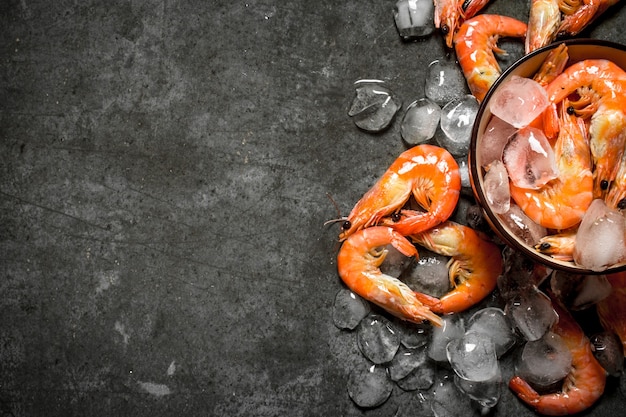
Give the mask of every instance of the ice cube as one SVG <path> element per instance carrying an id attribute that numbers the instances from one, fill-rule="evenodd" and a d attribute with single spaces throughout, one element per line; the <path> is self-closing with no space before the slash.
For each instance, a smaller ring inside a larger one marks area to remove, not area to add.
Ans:
<path id="1" fill-rule="evenodd" d="M 441 111 L 441 119 L 440 124 L 443 135 L 436 137 L 440 145 L 449 151 L 453 156 L 464 156 L 468 154 L 471 137 L 472 128 L 479 108 L 479 103 L 473 95 L 469 94 L 460 98 L 452 100 L 443 107 Z"/>
<path id="2" fill-rule="evenodd" d="M 419 389 L 428 389 L 434 383 L 435 369 L 435 364 L 428 360 L 426 353 L 424 349 L 405 349 L 398 352 L 388 367 L 389 374 L 392 380 L 396 382 L 402 389 L 409 391 Z"/>
<path id="3" fill-rule="evenodd" d="M 333 320 L 335 325 L 339 328 L 352 330 L 359 324 L 361 320 L 369 314 L 371 308 L 368 302 L 348 289 L 345 288 L 338 291 L 335 297 L 333 308 Z"/>
<path id="4" fill-rule="evenodd" d="M 513 325 L 512 324 L 502 309 L 494 307 L 490 307 L 479 310 L 469 318 L 466 333 L 475 332 L 482 333 L 488 335 L 494 343 L 497 357 L 499 358 L 505 354 L 516 342 L 516 338 Z"/>
<path id="5" fill-rule="evenodd" d="M 590 338 L 593 354 L 598 361 L 611 376 L 619 376 L 623 373 L 624 365 L 624 355 L 625 353 L 620 338 L 614 333 L 609 331 L 605 331 L 595 334 Z"/>
<path id="6" fill-rule="evenodd" d="M 590 205 L 579 226 L 574 247 L 574 261 L 581 266 L 596 271 L 602 271 L 626 259 L 626 246 L 624 238 L 626 227 L 626 220 L 619 211 L 611 209 L 600 199 L 595 199 Z"/>
<path id="7" fill-rule="evenodd" d="M 397 30 L 401 38 L 406 41 L 421 38 L 430 35 L 434 32 L 434 4 L 432 0 L 399 0 L 394 7 L 394 18 Z"/>
<path id="8" fill-rule="evenodd" d="M 515 127 L 520 128 L 527 126 L 534 120 L 548 107 L 550 103 L 545 90 L 539 83 L 531 79 L 514 75 L 495 92 L 492 97 L 489 104 L 491 113 Z"/>
<path id="9" fill-rule="evenodd" d="M 558 175 L 558 169 L 554 152 L 548 140 L 542 130 L 532 127 L 527 127 L 519 130 L 511 136 L 503 151 L 503 161 L 505 165 L 510 179 L 517 187 L 529 189 L 539 189 L 551 180 L 555 179 Z"/>
<path id="10" fill-rule="evenodd" d="M 572 310 L 581 310 L 590 307 L 608 296 L 612 290 L 612 286 L 605 275 L 588 275 L 568 273 L 563 271 L 555 271 L 552 275 L 550 282 L 552 293 L 563 302 L 565 306 Z"/>
<path id="11" fill-rule="evenodd" d="M 443 106 L 456 99 L 460 99 L 469 93 L 466 81 L 461 69 L 457 62 L 453 59 L 443 57 L 430 63 L 425 80 L 425 85 L 424 89 L 426 97 L 432 100 L 440 106 Z"/>
<path id="12" fill-rule="evenodd" d="M 466 191 L 468 195 L 471 195 L 471 186 L 468 161 L 466 157 L 455 158 L 457 163 L 461 179 L 461 186 L 463 191 Z"/>
<path id="13" fill-rule="evenodd" d="M 379 406 L 385 402 L 389 397 L 393 389 L 393 383 L 389 377 L 385 367 L 378 365 L 371 365 L 367 366 L 362 364 L 353 368 L 348 378 L 347 388 L 349 396 L 359 407 L 370 408 Z"/>
<path id="14" fill-rule="evenodd" d="M 399 251 L 391 244 L 384 246 L 387 253 L 383 262 L 380 266 L 380 270 L 385 274 L 396 278 L 400 276 L 402 272 L 406 269 L 411 262 L 413 262 L 413 258 L 407 256 L 403 254 Z"/>
<path id="15" fill-rule="evenodd" d="M 426 322 L 418 324 L 409 322 L 392 316 L 392 328 L 398 336 L 402 345 L 403 346 L 410 349 L 424 346 L 430 339 L 430 333 L 432 326 Z"/>
<path id="16" fill-rule="evenodd" d="M 432 360 L 440 362 L 447 362 L 447 353 L 446 348 L 448 343 L 453 340 L 463 337 L 465 330 L 464 322 L 461 316 L 457 314 L 442 316 L 443 323 L 441 327 L 434 327 L 431 334 L 431 340 L 428 349 L 428 355 Z"/>
<path id="17" fill-rule="evenodd" d="M 462 337 L 451 340 L 446 346 L 447 359 L 455 373 L 463 379 L 476 382 L 489 380 L 495 377 L 498 372 L 498 363 L 495 346 L 494 342 L 488 334 L 481 332 L 466 332 Z"/>
<path id="18" fill-rule="evenodd" d="M 448 257 L 431 252 L 420 247 L 418 247 L 420 259 L 411 263 L 401 276 L 401 280 L 413 290 L 417 292 L 425 293 L 434 297 L 440 297 L 446 294 L 450 289 L 449 271 L 447 265 L 448 261 Z"/>
<path id="19" fill-rule="evenodd" d="M 356 125 L 363 130 L 371 132 L 379 132 L 386 129 L 389 126 L 395 115 L 401 107 L 401 102 L 391 90 L 385 86 L 383 81 L 377 80 L 360 80 L 355 82 L 356 88 L 356 94 L 348 114 Z"/>
<path id="20" fill-rule="evenodd" d="M 406 110 L 401 125 L 401 134 L 403 139 L 410 145 L 416 145 L 428 141 L 433 138 L 439 125 L 440 119 L 441 109 L 438 104 L 427 98 L 422 98 L 410 104 Z"/>
<path id="21" fill-rule="evenodd" d="M 518 130 L 516 128 L 497 117 L 493 116 L 489 122 L 478 145 L 477 152 L 480 155 L 482 167 L 486 167 L 494 161 L 501 161 L 504 148 L 508 142 L 509 138 Z"/>
<path id="22" fill-rule="evenodd" d="M 503 163 L 499 160 L 495 160 L 488 166 L 488 170 L 483 178 L 485 195 L 488 203 L 493 212 L 499 214 L 504 214 L 508 212 L 511 206 L 511 198 L 508 173 Z"/>
<path id="23" fill-rule="evenodd" d="M 395 333 L 389 321 L 383 316 L 376 314 L 370 314 L 360 322 L 357 332 L 357 339 L 359 348 L 362 354 L 373 363 L 378 364 L 382 364 L 391 361 L 396 353 L 400 345 L 399 337 Z"/>
<path id="24" fill-rule="evenodd" d="M 517 366 L 517 374 L 529 383 L 538 389 L 547 389 L 564 378 L 570 372 L 572 363 L 572 356 L 570 351 L 565 343 L 560 336 L 552 332 L 548 332 L 538 340 L 526 342 Z"/>
<path id="25" fill-rule="evenodd" d="M 459 395 L 463 393 L 454 382 L 454 377 L 451 377 L 442 379 L 436 383 L 433 392 L 433 397 L 431 403 L 432 412 L 435 417 L 472 417 L 478 414 L 474 412 L 470 397 L 466 395 Z"/>
<path id="26" fill-rule="evenodd" d="M 454 381 L 458 388 L 470 398 L 478 403 L 483 408 L 481 411 L 481 415 L 487 415 L 490 409 L 494 407 L 498 403 L 501 394 L 502 378 L 500 368 L 498 367 L 496 375 L 487 380 L 475 381 L 463 378 L 456 374 Z"/>
<path id="27" fill-rule="evenodd" d="M 527 341 L 535 341 L 543 337 L 558 320 L 558 316 L 553 307 L 550 298 L 540 291 L 536 289 L 531 290 L 519 293 L 515 297 L 508 301 L 505 308 L 505 312 L 512 320 L 516 327 Z"/>
<path id="28" fill-rule="evenodd" d="M 508 212 L 499 216 L 503 223 L 509 228 L 511 232 L 529 246 L 534 246 L 543 237 L 547 235 L 547 230 L 542 226 L 532 221 L 523 211 L 520 207 L 512 203 Z"/>

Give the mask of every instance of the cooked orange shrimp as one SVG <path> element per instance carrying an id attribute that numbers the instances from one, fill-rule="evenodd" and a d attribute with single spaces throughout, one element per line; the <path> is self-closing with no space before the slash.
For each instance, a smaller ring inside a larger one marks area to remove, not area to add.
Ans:
<path id="1" fill-rule="evenodd" d="M 445 149 L 437 146 L 422 144 L 409 149 L 400 155 L 376 183 L 357 203 L 343 224 L 339 239 L 343 240 L 358 230 L 379 224 L 385 216 L 394 215 L 386 219 L 385 224 L 392 227 L 403 235 L 420 232 L 447 220 L 454 210 L 458 201 L 461 185 L 460 175 L 458 165 L 453 156 Z M 406 210 L 399 211 L 409 199 L 411 192 L 420 206 L 426 210 L 425 212 Z"/>
<path id="2" fill-rule="evenodd" d="M 357 232 L 349 237 L 340 248 L 337 260 L 338 273 L 343 281 L 353 292 L 385 309 L 390 313 L 402 319 L 416 323 L 420 323 L 425 320 L 429 320 L 434 324 L 440 326 L 442 322 L 441 318 L 420 303 L 411 289 L 399 279 L 383 274 L 379 268 L 388 253 L 384 246 L 390 244 L 404 255 L 410 257 L 417 256 L 417 250 L 407 239 L 392 229 L 384 226 L 374 226 Z"/>
<path id="3" fill-rule="evenodd" d="M 581 97 L 580 102 L 586 105 L 585 109 L 577 112 L 582 115 L 592 114 L 589 128 L 590 142 L 590 147 L 594 165 L 594 197 L 602 198 L 616 175 L 626 142 L 626 72 L 615 64 L 608 60 L 598 59 L 589 59 L 575 63 L 567 68 L 546 87 L 548 97 L 552 103 L 559 103 L 572 93 L 577 92 Z"/>
<path id="4" fill-rule="evenodd" d="M 520 188 L 511 182 L 510 187 L 511 197 L 530 219 L 536 223 L 546 228 L 560 230 L 572 227 L 579 224 L 593 199 L 593 175 L 591 169 L 592 165 L 587 134 L 587 128 L 584 120 L 568 113 L 569 103 L 566 99 L 561 107 L 560 128 L 559 135 L 554 149 L 559 175 L 539 189 Z"/>
<path id="5" fill-rule="evenodd" d="M 454 39 L 455 51 L 470 90 L 478 101 L 482 101 L 489 89 L 501 74 L 501 70 L 493 52 L 504 54 L 505 51 L 497 47 L 498 37 L 505 37 L 524 38 L 527 31 L 527 24 L 511 17 L 487 14 L 482 14 L 465 21 L 461 26 Z"/>
<path id="6" fill-rule="evenodd" d="M 617 334 L 622 342 L 625 357 L 626 355 L 626 271 L 606 275 L 613 288 L 611 294 L 597 303 L 596 308 L 601 323 L 604 328 Z"/>
<path id="7" fill-rule="evenodd" d="M 561 12 L 559 8 L 559 0 L 532 0 L 530 8 L 528 27 L 525 43 L 525 52 L 529 53 L 539 48 L 547 45 L 553 42 L 556 37 L 561 21 Z"/>
<path id="8" fill-rule="evenodd" d="M 518 376 L 513 377 L 509 383 L 509 387 L 522 400 L 532 407 L 539 413 L 546 415 L 566 415 L 578 413 L 586 409 L 596 402 L 603 393 L 606 383 L 606 372 L 594 357 L 589 340 L 569 312 L 557 302 L 552 303 L 559 316 L 558 322 L 553 326 L 552 331 L 560 336 L 572 354 L 572 367 L 564 382 L 560 392 L 541 395 L 534 390 L 525 380 Z"/>
<path id="9" fill-rule="evenodd" d="M 626 209 L 626 151 L 622 156 L 622 158 L 614 180 L 611 185 L 605 200 L 607 204 L 610 208 L 622 210 Z"/>
<path id="10" fill-rule="evenodd" d="M 539 252 L 550 256 L 556 259 L 564 261 L 572 261 L 573 257 L 576 234 L 576 230 L 570 229 L 561 233 L 546 236 L 540 239 L 534 248 Z"/>
<path id="11" fill-rule="evenodd" d="M 537 82 L 544 87 L 554 80 L 557 76 L 561 74 L 565 68 L 569 59 L 568 47 L 563 42 L 549 52 L 537 73 L 533 76 L 533 80 Z"/>
<path id="12" fill-rule="evenodd" d="M 464 311 L 484 299 L 496 286 L 498 276 L 502 273 L 503 265 L 501 250 L 485 236 L 471 228 L 451 221 L 447 222 L 421 233 L 409 236 L 414 242 L 432 251 L 451 258 L 448 264 L 450 282 L 454 289 L 439 299 L 425 294 L 417 294 L 418 299 L 436 313 L 444 314 Z"/>
<path id="13" fill-rule="evenodd" d="M 572 1 L 561 0 L 561 10 L 565 15 L 559 27 L 558 32 L 559 36 L 574 36 L 578 34 L 583 30 L 594 20 L 610 7 L 620 0 L 585 0 L 572 2 Z"/>
<path id="14" fill-rule="evenodd" d="M 459 26 L 460 22 L 462 19 L 462 1 L 456 0 L 434 0 L 434 23 L 436 28 L 440 29 L 445 38 L 446 45 L 450 48 L 452 48 L 454 35 Z"/>

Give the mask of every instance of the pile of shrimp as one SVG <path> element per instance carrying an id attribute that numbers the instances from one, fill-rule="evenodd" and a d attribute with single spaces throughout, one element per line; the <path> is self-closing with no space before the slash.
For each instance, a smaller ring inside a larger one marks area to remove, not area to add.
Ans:
<path id="1" fill-rule="evenodd" d="M 379 179 L 357 202 L 347 217 L 328 221 L 341 223 L 337 261 L 338 275 L 350 290 L 402 320 L 414 323 L 428 321 L 437 326 L 444 324 L 441 315 L 462 312 L 482 301 L 496 288 L 498 279 L 504 272 L 503 249 L 484 233 L 450 220 L 459 199 L 461 184 L 459 168 L 454 158 L 445 148 L 423 143 L 401 153 Z M 539 121 L 553 141 L 561 175 L 549 188 L 528 194 L 512 187 L 512 198 L 529 213 L 535 213 L 534 220 L 552 229 L 571 231 L 594 199 L 603 197 L 609 206 L 626 210 L 626 155 L 623 151 L 626 138 L 626 98 L 626 73 L 609 62 L 585 62 L 567 66 L 567 55 L 563 48 L 557 48 L 534 79 L 545 87 L 552 104 Z M 545 46 L 559 37 L 576 35 L 617 0 L 532 0 L 528 23 L 507 16 L 478 14 L 489 0 L 435 0 L 435 26 L 443 33 L 446 46 L 454 49 L 472 94 L 480 101 L 502 73 L 494 54 L 504 52 L 496 46 L 500 36 L 524 39 L 526 52 Z M 572 354 L 572 367 L 559 392 L 540 394 L 518 375 L 510 380 L 509 387 L 521 400 L 541 414 L 562 415 L 578 413 L 592 406 L 605 391 L 606 372 L 594 357 L 589 339 L 564 306 L 552 297 L 559 319 L 551 330 L 563 338 Z M 452 290 L 440 298 L 414 291 L 398 278 L 383 273 L 380 268 L 388 253 L 391 246 L 406 257 L 419 258 L 419 247 L 449 257 L 448 270 Z M 598 314 L 604 327 L 618 334 L 626 349 L 626 314 L 608 314 L 612 310 L 624 311 L 626 288 L 626 272 L 611 275 L 612 295 L 598 305 Z M 571 239 L 567 235 L 542 242 L 543 249 L 562 257 Z M 560 207 L 554 205 L 556 198 L 565 198 Z M 602 69 L 602 76 L 588 68 Z M 554 212 L 545 211 L 550 204 Z"/>

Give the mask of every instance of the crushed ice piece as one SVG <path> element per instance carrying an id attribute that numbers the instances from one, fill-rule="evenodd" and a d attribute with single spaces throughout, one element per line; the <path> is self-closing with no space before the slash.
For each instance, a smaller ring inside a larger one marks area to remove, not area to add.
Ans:
<path id="1" fill-rule="evenodd" d="M 509 140 L 503 151 L 503 160 L 512 183 L 521 188 L 532 189 L 539 189 L 550 181 L 558 177 L 558 169 L 554 152 L 548 140 L 542 130 L 531 127 L 527 127 L 517 131 Z"/>
<path id="2" fill-rule="evenodd" d="M 361 352 L 367 359 L 376 364 L 382 364 L 391 361 L 396 353 L 400 345 L 400 341 L 398 336 L 392 328 L 391 323 L 383 316 L 376 314 L 371 314 L 363 319 L 359 325 L 357 332 L 358 345 Z"/>
<path id="3" fill-rule="evenodd" d="M 370 312 L 371 308 L 369 303 L 358 295 L 348 289 L 342 288 L 336 293 L 333 309 L 333 319 L 335 326 L 341 329 L 353 330 Z"/>
<path id="4" fill-rule="evenodd" d="M 396 26 L 400 37 L 406 41 L 422 38 L 431 35 L 434 31 L 434 3 L 430 0 L 399 0 L 395 5 L 393 13 Z"/>
<path id="5" fill-rule="evenodd" d="M 462 416 L 467 417 L 471 417 L 475 415 L 471 401 L 471 399 L 460 390 L 454 381 L 454 378 L 443 378 L 434 385 L 433 396 L 431 403 L 431 409 L 435 417 L 457 417 Z"/>
<path id="6" fill-rule="evenodd" d="M 457 163 L 460 175 L 461 181 L 461 188 L 470 191 L 472 187 L 471 186 L 470 176 L 469 171 L 469 167 L 468 163 L 467 158 L 464 157 L 460 158 L 455 158 Z"/>
<path id="7" fill-rule="evenodd" d="M 433 326 L 426 322 L 418 324 L 409 322 L 392 316 L 392 322 L 393 328 L 400 339 L 401 345 L 409 349 L 421 347 L 427 344 L 430 339 L 430 331 Z"/>
<path id="8" fill-rule="evenodd" d="M 550 284 L 552 293 L 563 302 L 563 304 L 571 310 L 581 310 L 591 306 L 610 295 L 612 291 L 612 286 L 605 275 L 592 275 L 574 274 L 561 271 L 556 271 L 551 275 Z"/>
<path id="9" fill-rule="evenodd" d="M 413 261 L 413 257 L 408 257 L 396 249 L 391 243 L 385 246 L 387 253 L 383 262 L 380 266 L 380 270 L 385 274 L 396 278 L 400 276 L 400 275 Z"/>
<path id="10" fill-rule="evenodd" d="M 572 361 L 572 357 L 571 352 L 560 336 L 552 332 L 547 332 L 543 337 L 537 340 L 527 342 L 524 347 L 516 368 L 517 374 L 537 389 L 547 390 L 567 376 L 571 369 Z"/>
<path id="11" fill-rule="evenodd" d="M 424 390 L 430 388 L 434 382 L 436 365 L 428 359 L 424 349 L 405 349 L 398 352 L 388 367 L 389 374 L 392 380 L 396 382 L 400 388 L 406 391 L 411 391 L 419 389 Z"/>
<path id="12" fill-rule="evenodd" d="M 498 372 L 498 363 L 495 346 L 494 342 L 488 334 L 480 332 L 466 332 L 462 337 L 451 340 L 446 346 L 446 350 L 448 361 L 457 375 L 466 380 L 477 382 L 489 380 L 495 377 Z"/>
<path id="13" fill-rule="evenodd" d="M 624 352 L 622 342 L 615 332 L 605 331 L 596 334 L 591 337 L 590 340 L 594 356 L 607 372 L 610 376 L 619 376 L 623 373 L 624 367 Z"/>
<path id="14" fill-rule="evenodd" d="M 499 401 L 501 394 L 502 378 L 499 366 L 495 375 L 491 378 L 487 380 L 475 381 L 460 377 L 457 373 L 454 380 L 457 387 L 470 398 L 478 403 L 483 409 L 480 415 L 487 415 L 490 409 L 494 407 Z"/>
<path id="15" fill-rule="evenodd" d="M 493 116 L 488 123 L 483 133 L 483 135 L 478 145 L 477 154 L 480 155 L 481 164 L 484 168 L 494 161 L 501 161 L 502 157 L 503 151 L 509 139 L 517 130 L 515 127 L 495 116 Z"/>
<path id="16" fill-rule="evenodd" d="M 468 322 L 466 333 L 474 332 L 486 334 L 490 337 L 494 344 L 497 357 L 500 358 L 516 344 L 516 338 L 514 328 L 502 309 L 494 307 L 488 307 L 478 311 L 471 316 Z"/>
<path id="17" fill-rule="evenodd" d="M 358 407 L 371 408 L 379 406 L 385 402 L 389 397 L 393 389 L 393 383 L 390 379 L 384 366 L 374 365 L 367 366 L 363 364 L 354 368 L 351 372 L 348 378 L 347 388 L 349 396 Z"/>
<path id="18" fill-rule="evenodd" d="M 529 246 L 534 246 L 543 237 L 547 235 L 547 231 L 546 228 L 532 221 L 523 211 L 520 207 L 512 203 L 508 212 L 499 215 L 500 220 L 509 228 L 512 233 Z"/>
<path id="19" fill-rule="evenodd" d="M 495 160 L 489 165 L 488 170 L 485 174 L 483 179 L 485 195 L 488 203 L 494 213 L 501 214 L 505 214 L 510 210 L 511 204 L 511 198 L 508 173 L 504 164 L 499 160 Z"/>
<path id="20" fill-rule="evenodd" d="M 595 199 L 590 205 L 579 226 L 576 236 L 573 256 L 576 264 L 594 271 L 602 271 L 626 259 L 626 245 L 624 239 L 624 233 L 626 229 L 626 220 L 620 212 L 609 208 L 602 199 Z"/>
<path id="21" fill-rule="evenodd" d="M 360 80 L 355 82 L 356 88 L 356 94 L 348 114 L 359 128 L 371 132 L 380 132 L 388 127 L 396 114 L 401 107 L 401 103 L 392 91 L 383 85 L 384 83 L 379 80 Z"/>
<path id="22" fill-rule="evenodd" d="M 413 261 L 401 276 L 401 280 L 414 291 L 424 293 L 434 297 L 441 297 L 450 291 L 449 269 L 447 265 L 449 258 L 427 250 L 421 247 L 418 247 L 420 257 L 417 261 Z"/>
<path id="23" fill-rule="evenodd" d="M 473 125 L 479 108 L 479 103 L 473 95 L 468 94 L 460 98 L 455 99 L 447 103 L 441 110 L 441 118 L 440 123 L 441 129 L 444 134 L 436 138 L 440 146 L 446 149 L 454 156 L 464 156 L 468 154 Z"/>
<path id="24" fill-rule="evenodd" d="M 466 80 L 459 65 L 455 60 L 444 57 L 434 61 L 429 64 L 424 86 L 425 96 L 441 106 L 445 105 L 451 101 L 462 98 L 469 93 Z"/>
<path id="25" fill-rule="evenodd" d="M 427 98 L 422 98 L 411 103 L 406 110 L 401 125 L 401 136 L 409 145 L 416 145 L 428 141 L 434 137 L 436 131 L 440 121 L 441 109 L 438 104 Z"/>
<path id="26" fill-rule="evenodd" d="M 464 322 L 461 316 L 456 314 L 451 314 L 442 317 L 443 322 L 442 326 L 433 328 L 431 335 L 431 340 L 428 349 L 428 356 L 433 360 L 439 362 L 448 362 L 446 347 L 449 342 L 456 339 L 462 338 L 465 332 Z"/>
<path id="27" fill-rule="evenodd" d="M 510 80 L 503 84 L 493 95 L 489 104 L 491 113 L 515 127 L 520 128 L 527 126 L 534 120 L 548 107 L 550 103 L 545 90 L 538 82 L 528 78 L 517 76 L 512 76 Z"/>
<path id="28" fill-rule="evenodd" d="M 507 302 L 505 309 L 505 314 L 510 317 L 516 327 L 527 341 L 535 341 L 543 337 L 556 322 L 559 318 L 553 307 L 550 298 L 537 289 L 533 290 L 522 292 Z"/>

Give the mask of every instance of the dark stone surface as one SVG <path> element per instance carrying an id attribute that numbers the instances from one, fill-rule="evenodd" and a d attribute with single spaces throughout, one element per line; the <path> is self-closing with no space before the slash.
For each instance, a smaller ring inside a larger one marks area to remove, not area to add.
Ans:
<path id="1" fill-rule="evenodd" d="M 0 3 L 0 139 L 0 254 L 2 270 L 0 281 L 0 416 L 190 416 L 225 415 L 242 416 L 393 415 L 416 398 L 398 389 L 379 410 L 357 410 L 345 391 L 350 367 L 361 361 L 352 334 L 333 327 L 331 302 L 341 285 L 335 269 L 337 227 L 323 227 L 323 222 L 337 216 L 330 194 L 344 215 L 403 149 L 397 120 L 386 133 L 374 135 L 357 130 L 347 116 L 355 79 L 383 78 L 406 105 L 422 96 L 426 64 L 446 54 L 440 36 L 409 44 L 399 40 L 391 12 L 395 2 L 279 1 L 74 1 L 6 0 Z M 618 4 L 592 26 L 584 35 L 625 42 L 626 9 Z M 614 380 L 605 397 L 588 415 L 622 415 L 625 401 Z M 494 0 L 487 11 L 526 19 L 530 2 Z M 533 415 L 506 390 L 495 416 Z"/>

